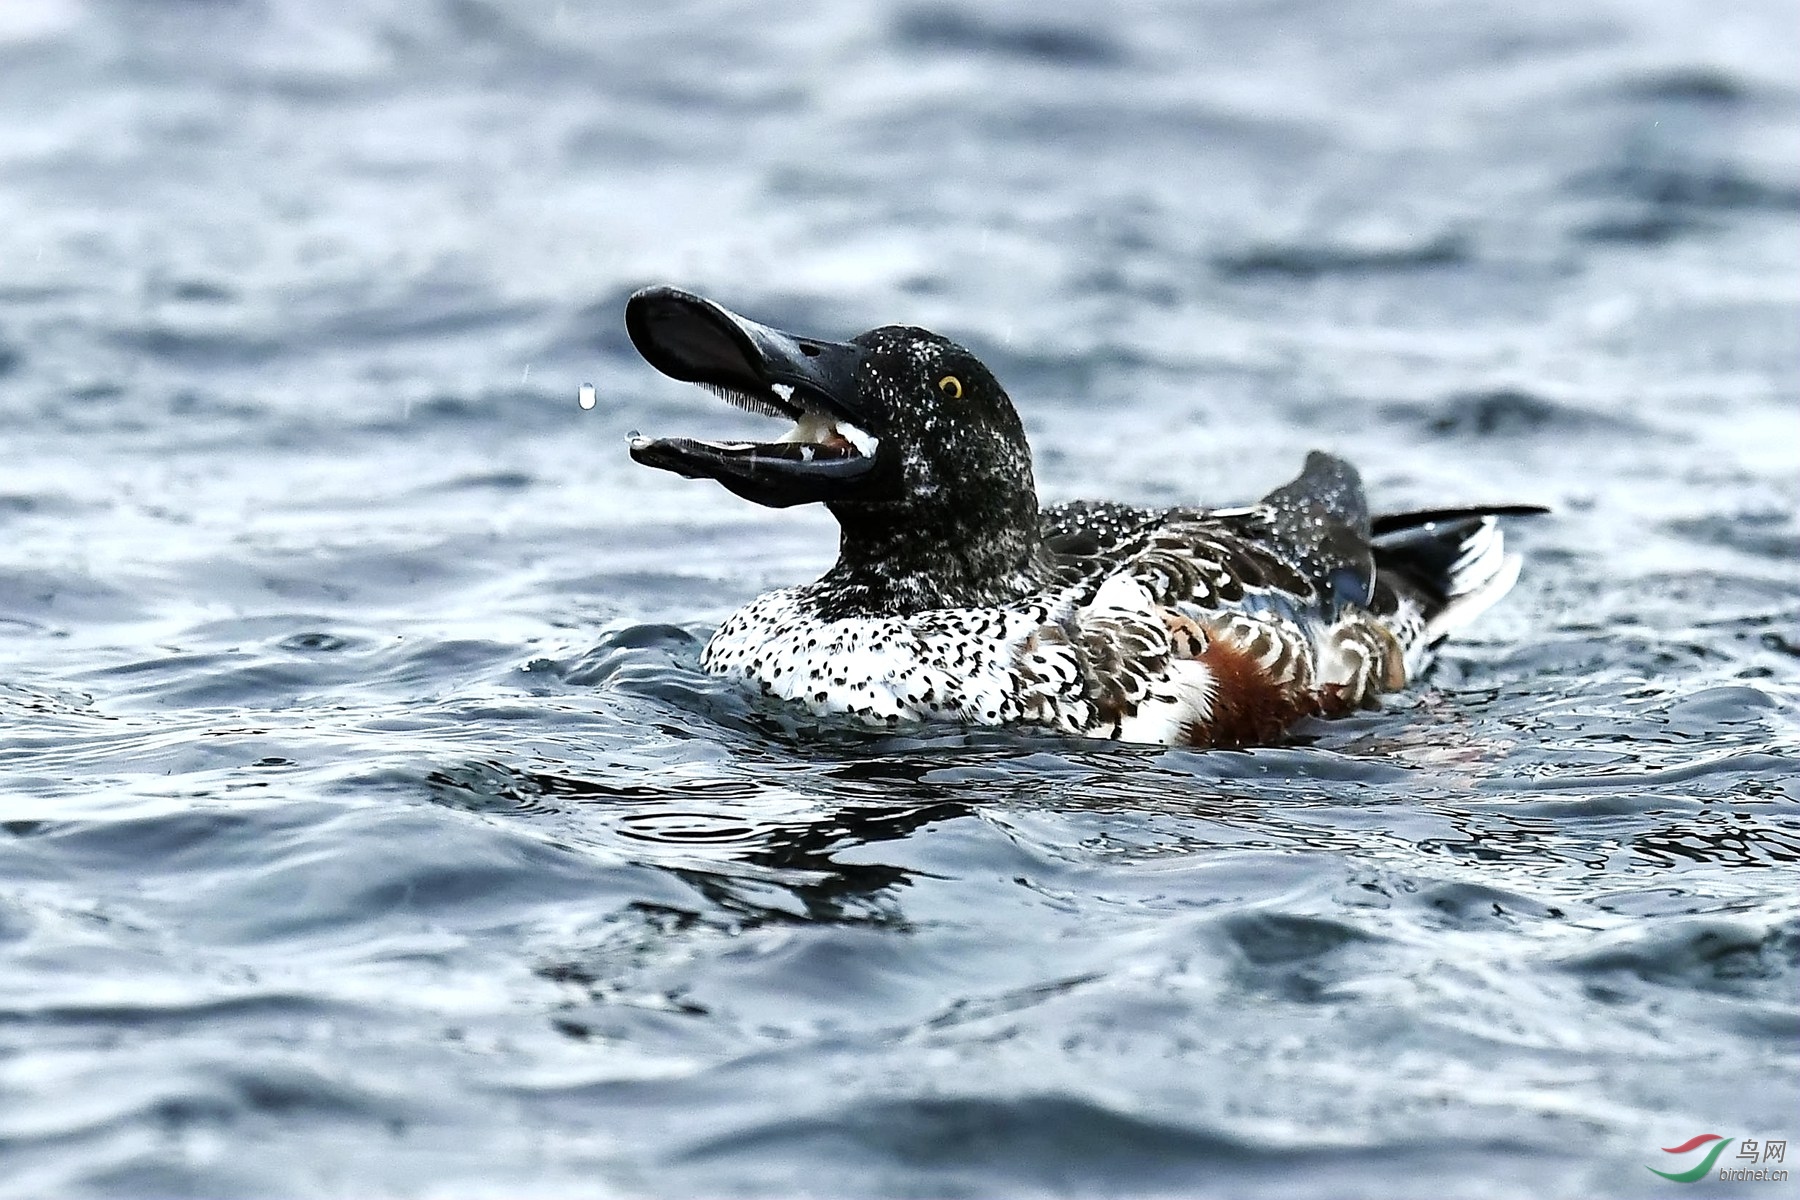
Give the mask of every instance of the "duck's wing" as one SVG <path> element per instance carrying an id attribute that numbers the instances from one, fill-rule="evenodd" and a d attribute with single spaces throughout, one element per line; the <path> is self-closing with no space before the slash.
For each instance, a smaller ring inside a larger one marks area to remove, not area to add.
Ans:
<path id="1" fill-rule="evenodd" d="M 1072 616 L 1071 641 L 1086 648 L 1086 694 L 1096 699 L 1096 731 L 1133 740 L 1241 743 L 1271 739 L 1302 715 L 1346 712 L 1407 684 L 1448 628 L 1491 604 L 1511 583 L 1518 564 L 1505 555 L 1493 517 L 1485 512 L 1427 513 L 1421 523 L 1385 518 L 1378 534 L 1354 467 L 1329 455 L 1313 453 L 1299 477 L 1245 509 L 1151 511 L 1104 504 L 1059 514 L 1070 547 L 1088 552 L 1071 558 L 1067 569 L 1093 571 L 1093 598 Z"/>

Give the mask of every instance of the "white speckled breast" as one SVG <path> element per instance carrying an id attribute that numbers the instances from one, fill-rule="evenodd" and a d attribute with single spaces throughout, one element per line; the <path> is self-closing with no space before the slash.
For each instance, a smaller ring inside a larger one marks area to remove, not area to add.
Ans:
<path id="1" fill-rule="evenodd" d="M 1076 591 L 1017 606 L 976 609 L 938 609 L 905 616 L 820 619 L 808 602 L 809 588 L 771 591 L 726 620 L 703 651 L 702 666 L 711 673 L 754 681 L 768 694 L 803 704 L 815 714 L 843 714 L 877 727 L 930 719 L 1001 725 L 1024 719 L 1033 697 L 1022 693 L 1019 665 L 1028 641 L 1047 624 L 1065 620 L 1074 607 Z M 1071 657 L 1059 688 L 1075 685 L 1080 670 Z"/>

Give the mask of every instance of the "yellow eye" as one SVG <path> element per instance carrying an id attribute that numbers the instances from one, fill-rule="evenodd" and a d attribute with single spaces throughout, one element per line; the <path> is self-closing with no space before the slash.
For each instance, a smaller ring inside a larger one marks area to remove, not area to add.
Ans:
<path id="1" fill-rule="evenodd" d="M 963 394 L 963 386 L 960 380 L 954 375 L 946 375 L 937 382 L 940 390 L 954 399 L 960 399 Z"/>

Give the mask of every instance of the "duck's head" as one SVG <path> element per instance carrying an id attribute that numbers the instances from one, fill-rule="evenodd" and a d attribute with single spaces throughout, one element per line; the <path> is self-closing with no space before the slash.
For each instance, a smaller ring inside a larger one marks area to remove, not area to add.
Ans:
<path id="1" fill-rule="evenodd" d="M 976 559 L 963 574 L 1003 573 L 1035 549 L 1037 510 L 1028 444 L 1014 406 L 992 374 L 965 347 L 921 329 L 887 325 L 839 343 L 780 331 L 739 316 L 712 301 L 669 286 L 637 291 L 626 304 L 626 328 L 635 347 L 654 368 L 674 378 L 702 385 L 743 409 L 793 421 L 793 428 L 772 442 L 635 438 L 629 452 L 640 463 L 693 478 L 712 478 L 745 499 L 775 508 L 815 502 L 827 504 L 844 530 L 844 558 L 875 561 L 948 555 Z M 892 571 L 918 570 L 917 563 L 887 561 Z"/>

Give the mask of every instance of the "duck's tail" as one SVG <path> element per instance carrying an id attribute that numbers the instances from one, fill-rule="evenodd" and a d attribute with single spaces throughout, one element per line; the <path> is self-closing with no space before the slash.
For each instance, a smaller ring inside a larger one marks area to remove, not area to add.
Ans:
<path id="1" fill-rule="evenodd" d="M 1420 607 L 1423 626 L 1406 644 L 1409 678 L 1424 666 L 1432 651 L 1454 631 L 1469 624 L 1500 600 L 1516 582 L 1522 564 L 1518 555 L 1507 553 L 1498 517 L 1542 514 L 1549 510 L 1531 505 L 1428 510 L 1382 516 L 1373 519 L 1371 541 L 1378 577 L 1396 592 L 1406 595 Z"/>

